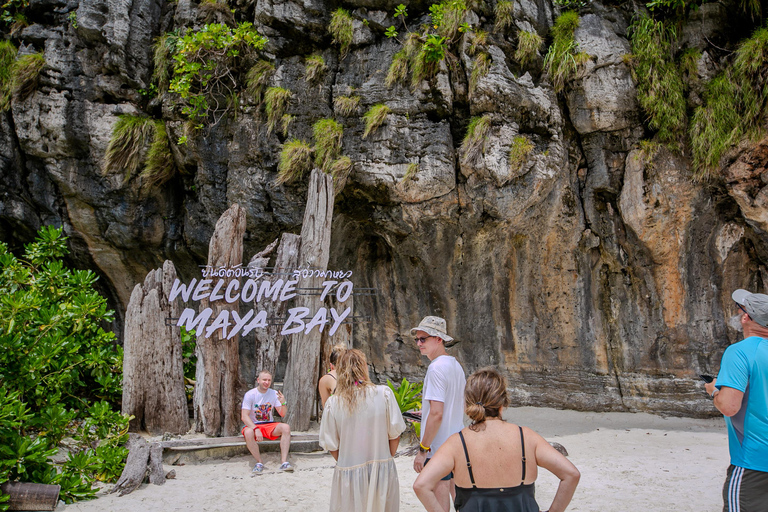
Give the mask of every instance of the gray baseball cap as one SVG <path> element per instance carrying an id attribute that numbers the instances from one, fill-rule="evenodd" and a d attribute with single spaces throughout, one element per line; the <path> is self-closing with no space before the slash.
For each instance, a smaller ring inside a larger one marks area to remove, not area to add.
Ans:
<path id="1" fill-rule="evenodd" d="M 764 327 L 768 327 L 768 295 L 762 294 L 755 294 L 743 289 L 739 289 L 733 292 L 732 297 L 735 302 L 743 306 L 749 317 L 757 323 Z"/>

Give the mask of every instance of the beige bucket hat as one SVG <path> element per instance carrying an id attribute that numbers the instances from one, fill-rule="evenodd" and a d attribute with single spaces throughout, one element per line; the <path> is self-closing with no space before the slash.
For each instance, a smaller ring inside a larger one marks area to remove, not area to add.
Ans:
<path id="1" fill-rule="evenodd" d="M 442 318 L 434 316 L 426 316 L 421 321 L 419 325 L 410 330 L 411 335 L 415 335 L 417 331 L 422 331 L 428 333 L 429 335 L 438 337 L 447 342 L 453 341 L 453 338 L 446 333 L 446 320 Z"/>

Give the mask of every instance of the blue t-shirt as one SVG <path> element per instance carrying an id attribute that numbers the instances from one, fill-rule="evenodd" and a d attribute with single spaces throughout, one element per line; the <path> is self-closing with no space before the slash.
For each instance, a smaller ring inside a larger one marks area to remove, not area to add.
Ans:
<path id="1" fill-rule="evenodd" d="M 716 383 L 716 388 L 729 387 L 745 392 L 741 408 L 737 414 L 732 417 L 725 417 L 728 430 L 731 464 L 748 469 L 768 472 L 768 339 L 752 336 L 728 347 L 724 353 Z"/>

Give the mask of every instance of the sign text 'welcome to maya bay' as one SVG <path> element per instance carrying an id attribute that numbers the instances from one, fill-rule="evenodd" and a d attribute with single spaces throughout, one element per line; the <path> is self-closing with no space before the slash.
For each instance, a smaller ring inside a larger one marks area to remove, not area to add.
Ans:
<path id="1" fill-rule="evenodd" d="M 219 268 L 205 267 L 202 272 L 202 279 L 192 279 L 189 284 L 184 284 L 177 278 L 173 284 L 169 299 L 173 301 L 180 296 L 184 302 L 199 301 L 207 298 L 210 304 L 221 300 L 231 305 L 237 302 L 259 304 L 288 301 L 297 296 L 301 280 L 323 278 L 320 293 L 320 303 L 330 294 L 334 294 L 338 303 L 343 305 L 353 293 L 353 283 L 347 279 L 352 275 L 351 271 L 325 271 L 305 269 L 298 269 L 285 273 L 290 277 L 273 280 L 264 277 L 271 275 L 260 268 Z M 234 305 L 232 309 L 224 309 L 212 320 L 213 310 L 210 306 L 197 313 L 193 308 L 185 308 L 176 325 L 196 332 L 208 339 L 220 329 L 221 339 L 230 339 L 238 334 L 246 335 L 253 330 L 266 328 L 270 321 L 266 310 L 255 307 L 242 315 Z M 288 310 L 288 316 L 283 325 L 280 334 L 285 335 L 303 332 L 307 334 L 316 327 L 321 332 L 330 322 L 329 335 L 334 335 L 342 323 L 351 314 L 351 307 L 346 307 L 341 313 L 334 307 L 321 307 L 313 313 L 307 307 L 295 307 Z M 241 283 L 241 277 L 246 279 Z"/>

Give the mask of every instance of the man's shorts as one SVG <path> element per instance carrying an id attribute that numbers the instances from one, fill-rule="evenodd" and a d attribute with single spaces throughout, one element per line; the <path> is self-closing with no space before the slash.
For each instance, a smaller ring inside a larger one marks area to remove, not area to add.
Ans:
<path id="1" fill-rule="evenodd" d="M 453 477 L 453 472 L 450 472 L 449 474 L 442 478 L 440 479 L 443 481 L 448 481 L 452 479 Z M 427 464 L 431 459 L 432 458 L 427 458 L 424 463 L 424 466 L 428 465 Z"/>
<path id="2" fill-rule="evenodd" d="M 768 508 L 768 472 L 752 470 L 730 465 L 727 471 L 727 475 L 723 491 L 723 512 L 765 512 Z"/>
<path id="3" fill-rule="evenodd" d="M 266 423 L 256 424 L 254 430 L 256 429 L 260 430 L 265 440 L 275 440 L 280 438 L 280 436 L 274 436 L 273 433 L 274 429 L 280 424 L 276 422 L 271 423 Z M 251 427 L 244 426 L 241 431 L 241 433 L 244 437 L 245 430 Z"/>

